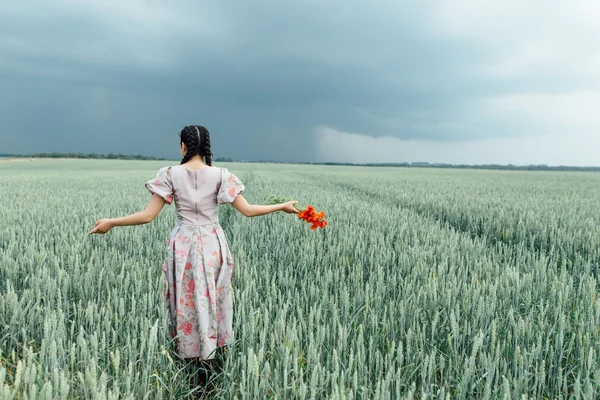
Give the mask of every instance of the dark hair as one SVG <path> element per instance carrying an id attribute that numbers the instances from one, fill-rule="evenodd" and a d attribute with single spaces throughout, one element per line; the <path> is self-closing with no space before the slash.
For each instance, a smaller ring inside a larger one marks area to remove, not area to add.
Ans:
<path id="1" fill-rule="evenodd" d="M 212 156 L 209 131 L 205 127 L 196 125 L 191 125 L 183 128 L 180 134 L 180 143 L 184 143 L 186 145 L 187 151 L 181 162 L 183 164 L 189 161 L 193 156 L 198 155 L 204 158 L 205 164 L 211 166 L 212 164 Z"/>

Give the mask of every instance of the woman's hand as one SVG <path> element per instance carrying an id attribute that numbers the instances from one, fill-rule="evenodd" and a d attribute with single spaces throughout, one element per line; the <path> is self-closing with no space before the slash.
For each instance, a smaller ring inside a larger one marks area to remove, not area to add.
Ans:
<path id="1" fill-rule="evenodd" d="M 293 206 L 298 202 L 293 200 L 281 204 L 281 211 L 283 211 L 287 213 L 293 213 L 297 214 L 301 212 L 296 208 Z"/>
<path id="2" fill-rule="evenodd" d="M 108 219 L 99 219 L 95 224 L 93 228 L 89 233 L 90 234 L 98 233 L 103 234 L 107 233 L 113 226 L 110 220 Z"/>

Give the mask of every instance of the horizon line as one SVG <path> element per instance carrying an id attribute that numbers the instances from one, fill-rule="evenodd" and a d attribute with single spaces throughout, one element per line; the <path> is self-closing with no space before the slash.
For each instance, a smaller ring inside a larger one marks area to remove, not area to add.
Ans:
<path id="1" fill-rule="evenodd" d="M 384 166 L 407 167 L 426 167 L 449 168 L 468 168 L 523 169 L 554 170 L 558 169 L 585 170 L 600 171 L 600 165 L 596 166 L 592 165 L 586 166 L 560 165 L 540 164 L 503 164 L 493 163 L 487 164 L 449 163 L 424 161 L 414 162 L 403 161 L 393 162 L 369 162 L 359 163 L 347 162 L 325 161 L 316 162 L 312 161 L 284 161 L 262 160 L 235 160 L 230 157 L 217 157 L 212 161 L 223 162 L 258 163 L 289 164 L 337 165 L 356 166 Z M 13 158 L 68 159 L 100 159 L 117 160 L 160 161 L 180 161 L 177 159 L 162 157 L 116 153 L 101 154 L 99 153 L 81 153 L 73 152 L 65 153 L 52 152 L 48 153 L 14 154 L 0 154 L 0 158 Z M 71 155 L 81 155 L 81 157 L 73 156 Z"/>

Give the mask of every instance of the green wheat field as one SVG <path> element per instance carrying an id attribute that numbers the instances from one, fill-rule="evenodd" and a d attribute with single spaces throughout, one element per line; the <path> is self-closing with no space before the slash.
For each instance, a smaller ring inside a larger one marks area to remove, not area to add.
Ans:
<path id="1" fill-rule="evenodd" d="M 236 173 L 246 185 L 245 196 L 251 203 L 264 203 L 270 195 L 289 197 L 326 212 L 327 228 L 315 231 L 293 215 L 279 213 L 247 219 L 229 205 L 220 206 L 220 217 L 234 257 L 234 325 L 236 341 L 225 359 L 215 399 L 515 399 L 598 398 L 600 394 L 600 302 L 597 298 L 600 281 L 600 173 L 459 170 L 268 164 L 215 163 Z M 162 289 L 162 265 L 167 237 L 175 222 L 175 206 L 169 206 L 149 225 L 113 228 L 107 235 L 87 235 L 97 218 L 124 216 L 144 209 L 151 196 L 143 184 L 161 167 L 178 161 L 41 160 L 0 164 L 0 399 L 185 399 L 189 389 L 187 373 L 175 356 L 168 332 Z"/>

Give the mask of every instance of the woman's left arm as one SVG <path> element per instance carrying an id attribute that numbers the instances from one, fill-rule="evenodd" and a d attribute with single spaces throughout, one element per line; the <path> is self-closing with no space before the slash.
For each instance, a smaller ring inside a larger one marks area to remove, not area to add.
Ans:
<path id="1" fill-rule="evenodd" d="M 145 210 L 123 217 L 119 218 L 101 219 L 96 222 L 93 228 L 89 233 L 90 234 L 98 233 L 103 234 L 108 232 L 112 228 L 116 226 L 125 226 L 146 224 L 153 221 L 160 212 L 164 206 L 165 201 L 160 195 L 153 194 L 148 205 Z"/>

